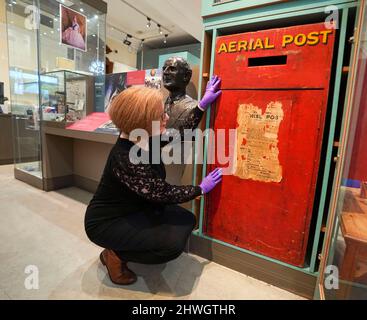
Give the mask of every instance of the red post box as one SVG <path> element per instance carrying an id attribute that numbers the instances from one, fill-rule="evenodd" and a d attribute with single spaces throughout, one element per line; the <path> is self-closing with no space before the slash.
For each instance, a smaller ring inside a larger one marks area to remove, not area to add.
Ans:
<path id="1" fill-rule="evenodd" d="M 296 266 L 304 266 L 318 173 L 326 110 L 335 34 L 335 29 L 327 29 L 323 23 L 319 23 L 217 37 L 214 73 L 222 78 L 222 95 L 212 112 L 212 127 L 216 132 L 220 129 L 237 129 L 233 152 L 235 161 L 232 174 L 224 176 L 222 184 L 209 193 L 206 199 L 203 229 L 204 234 L 242 248 L 268 256 Z M 212 164 L 208 164 L 206 169 L 211 170 L 220 165 L 217 160 Z"/>

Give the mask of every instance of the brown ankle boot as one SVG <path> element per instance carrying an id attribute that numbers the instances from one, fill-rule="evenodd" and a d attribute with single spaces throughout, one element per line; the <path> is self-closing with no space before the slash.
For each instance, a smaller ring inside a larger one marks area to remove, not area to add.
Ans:
<path id="1" fill-rule="evenodd" d="M 133 283 L 137 281 L 137 275 L 127 267 L 127 263 L 120 260 L 120 259 L 112 250 L 106 249 L 100 254 L 100 259 L 103 265 L 105 265 L 107 268 L 109 276 L 112 282 L 119 285 L 128 285 Z"/>

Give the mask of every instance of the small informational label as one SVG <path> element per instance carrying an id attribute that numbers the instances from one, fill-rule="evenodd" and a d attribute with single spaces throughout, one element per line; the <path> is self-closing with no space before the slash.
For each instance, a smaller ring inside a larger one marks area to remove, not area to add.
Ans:
<path id="1" fill-rule="evenodd" d="M 236 162 L 234 175 L 242 179 L 251 179 L 256 181 L 271 182 L 280 182 L 282 179 L 282 167 L 279 162 L 278 135 L 280 123 L 282 122 L 284 115 L 281 102 L 276 101 L 268 104 L 264 114 L 260 108 L 252 104 L 240 104 L 237 113 L 237 129 Z"/>

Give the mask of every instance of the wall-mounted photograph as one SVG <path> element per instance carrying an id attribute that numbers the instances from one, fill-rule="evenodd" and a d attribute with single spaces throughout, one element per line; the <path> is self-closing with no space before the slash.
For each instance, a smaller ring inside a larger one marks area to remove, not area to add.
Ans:
<path id="1" fill-rule="evenodd" d="M 87 49 L 87 17 L 74 10 L 73 10 L 62 5 L 60 5 L 60 42 L 65 45 L 84 51 L 88 50 Z"/>

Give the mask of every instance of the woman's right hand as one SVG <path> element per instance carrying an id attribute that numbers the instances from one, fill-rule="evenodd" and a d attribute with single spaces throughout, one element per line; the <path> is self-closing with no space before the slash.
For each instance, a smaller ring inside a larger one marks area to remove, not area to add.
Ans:
<path id="1" fill-rule="evenodd" d="M 216 168 L 205 177 L 199 185 L 202 190 L 202 193 L 205 194 L 211 191 L 216 185 L 222 181 L 222 169 L 220 168 Z"/>
<path id="2" fill-rule="evenodd" d="M 204 95 L 203 97 L 198 104 L 199 108 L 203 111 L 205 111 L 208 107 L 211 104 L 221 95 L 222 91 L 220 90 L 221 78 L 215 75 L 213 75 L 209 82 L 207 84 L 206 90 Z"/>

